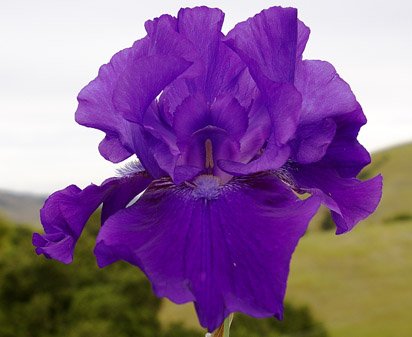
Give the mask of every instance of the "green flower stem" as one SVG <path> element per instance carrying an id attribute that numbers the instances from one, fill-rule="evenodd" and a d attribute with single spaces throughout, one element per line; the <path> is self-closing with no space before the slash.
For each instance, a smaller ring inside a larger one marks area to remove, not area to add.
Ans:
<path id="1" fill-rule="evenodd" d="M 223 337 L 229 337 L 230 333 L 230 329 L 233 319 L 234 315 L 232 314 L 231 314 L 225 319 L 224 324 L 224 330 Z"/>
<path id="2" fill-rule="evenodd" d="M 213 333 L 212 337 L 229 337 L 230 335 L 230 328 L 233 318 L 234 314 L 230 314 L 225 320 L 223 324 Z"/>

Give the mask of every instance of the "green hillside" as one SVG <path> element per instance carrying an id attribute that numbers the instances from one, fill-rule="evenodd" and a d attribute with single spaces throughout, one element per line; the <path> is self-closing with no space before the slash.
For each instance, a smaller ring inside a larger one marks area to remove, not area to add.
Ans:
<path id="1" fill-rule="evenodd" d="M 290 301 L 308 303 L 317 317 L 323 321 L 333 337 L 392 337 L 412 337 L 412 324 L 410 320 L 412 309 L 412 223 L 393 223 L 392 226 L 359 227 L 347 235 L 335 236 L 327 232 L 317 233 L 304 238 L 298 248 L 293 261 L 288 293 L 288 297 Z"/>

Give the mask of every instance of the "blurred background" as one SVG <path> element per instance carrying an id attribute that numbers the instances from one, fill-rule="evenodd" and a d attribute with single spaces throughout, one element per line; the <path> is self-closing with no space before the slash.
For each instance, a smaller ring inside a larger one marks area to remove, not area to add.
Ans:
<path id="1" fill-rule="evenodd" d="M 378 211 L 348 235 L 335 237 L 329 215 L 324 210 L 312 221 L 311 229 L 301 242 L 292 261 L 285 320 L 281 323 L 274 320 L 257 320 L 236 316 L 233 327 L 233 337 L 288 336 L 329 337 L 412 337 L 412 115 L 410 100 L 412 89 L 412 2 L 408 0 L 363 0 L 239 1 L 83 0 L 0 0 L 0 324 L 0 337 L 80 337 L 93 335 L 98 337 L 167 336 L 172 337 L 203 336 L 191 305 L 178 306 L 155 298 L 148 283 L 138 270 L 120 263 L 99 271 L 92 256 L 93 240 L 98 227 L 98 214 L 92 218 L 86 234 L 79 244 L 73 265 L 66 266 L 34 256 L 30 241 L 33 228 L 39 228 L 38 211 L 47 195 L 72 183 L 82 187 L 92 182 L 97 184 L 114 174 L 116 167 L 98 155 L 97 145 L 104 135 L 98 131 L 78 126 L 74 121 L 77 92 L 96 76 L 99 66 L 107 62 L 114 53 L 144 36 L 144 22 L 165 13 L 176 14 L 179 8 L 200 5 L 219 7 L 226 12 L 225 31 L 265 8 L 275 5 L 298 7 L 300 18 L 313 30 L 304 57 L 310 59 L 322 59 L 333 63 L 342 77 L 351 85 L 368 118 L 368 123 L 361 131 L 359 139 L 373 153 L 373 163 L 360 174 L 363 179 L 382 172 L 384 179 L 384 195 Z"/>

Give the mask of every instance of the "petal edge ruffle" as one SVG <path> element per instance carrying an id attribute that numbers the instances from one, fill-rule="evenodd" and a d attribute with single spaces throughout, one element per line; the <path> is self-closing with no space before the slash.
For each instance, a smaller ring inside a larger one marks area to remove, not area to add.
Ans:
<path id="1" fill-rule="evenodd" d="M 100 186 L 94 185 L 90 185 L 83 190 L 74 185 L 71 185 L 62 190 L 53 193 L 46 201 L 40 212 L 41 222 L 44 228 L 45 234 L 34 233 L 32 241 L 38 255 L 42 254 L 49 258 L 57 260 L 63 263 L 68 264 L 72 262 L 75 245 L 82 232 L 85 225 L 89 218 L 102 202 L 103 203 L 102 220 L 103 222 L 110 216 L 126 206 L 134 197 L 145 189 L 149 184 L 152 179 L 144 173 L 140 173 L 131 177 L 113 178 L 107 180 Z"/>

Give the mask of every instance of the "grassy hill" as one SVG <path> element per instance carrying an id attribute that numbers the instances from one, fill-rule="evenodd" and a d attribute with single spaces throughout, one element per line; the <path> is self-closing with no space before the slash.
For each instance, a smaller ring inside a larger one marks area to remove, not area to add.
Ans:
<path id="1" fill-rule="evenodd" d="M 359 227 L 349 234 L 337 237 L 325 232 L 318 233 L 305 237 L 298 248 L 293 261 L 288 292 L 288 297 L 291 301 L 308 303 L 315 314 L 323 321 L 333 337 L 388 337 L 392 336 L 401 337 L 412 336 L 412 324 L 410 320 L 412 309 L 412 223 L 394 223 L 390 226 L 377 226 Z"/>

